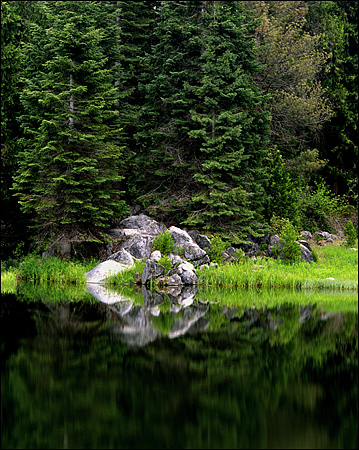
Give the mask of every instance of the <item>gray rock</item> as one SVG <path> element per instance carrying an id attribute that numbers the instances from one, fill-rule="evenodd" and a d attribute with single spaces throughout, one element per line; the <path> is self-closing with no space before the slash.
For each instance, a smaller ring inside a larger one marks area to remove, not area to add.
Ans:
<path id="1" fill-rule="evenodd" d="M 210 241 L 208 237 L 199 233 L 198 231 L 194 230 L 188 232 L 189 235 L 196 244 L 202 249 L 206 251 L 208 250 L 206 249 L 211 249 L 211 245 Z"/>
<path id="2" fill-rule="evenodd" d="M 87 283 L 101 283 L 105 282 L 107 277 L 114 275 L 126 269 L 128 269 L 129 265 L 122 264 L 113 260 L 108 260 L 99 264 L 89 272 L 85 273 Z"/>
<path id="3" fill-rule="evenodd" d="M 269 240 L 269 246 L 277 245 L 279 246 L 280 241 L 280 237 L 277 235 L 272 235 Z"/>
<path id="4" fill-rule="evenodd" d="M 331 237 L 330 233 L 323 231 L 319 231 L 315 233 L 314 232 L 314 236 L 315 236 L 319 235 L 318 236 L 324 239 L 327 239 Z"/>
<path id="5" fill-rule="evenodd" d="M 182 263 L 183 262 L 182 258 L 178 255 L 170 254 L 170 257 L 172 265 L 173 266 L 178 263 Z"/>
<path id="6" fill-rule="evenodd" d="M 180 276 L 176 273 L 175 273 L 169 277 L 165 279 L 163 279 L 163 284 L 167 285 L 168 286 L 177 286 L 182 284 L 182 280 Z"/>
<path id="7" fill-rule="evenodd" d="M 177 272 L 181 279 L 183 284 L 186 285 L 192 285 L 197 284 L 198 280 L 198 278 L 195 272 L 194 266 L 191 264 L 187 262 L 188 263 L 183 263 L 178 266 L 177 271 L 179 272 Z"/>
<path id="8" fill-rule="evenodd" d="M 142 233 L 138 233 L 133 235 L 121 245 L 121 249 L 127 250 L 134 258 L 139 259 L 145 259 L 149 258 L 152 253 L 153 243 L 155 236 L 145 235 L 140 234 Z"/>
<path id="9" fill-rule="evenodd" d="M 206 254 L 205 256 L 197 260 L 192 260 L 193 265 L 197 267 L 202 265 L 209 264 L 210 262 L 210 257 Z"/>
<path id="10" fill-rule="evenodd" d="M 278 235 L 272 235 L 270 238 L 268 248 L 268 252 L 269 256 L 272 256 L 273 252 L 273 247 L 276 246 L 280 249 L 284 246 L 283 245 L 282 241 Z"/>
<path id="11" fill-rule="evenodd" d="M 192 261 L 199 260 L 205 257 L 207 254 L 200 246 L 195 243 L 191 237 L 187 232 L 177 227 L 173 226 L 169 228 L 174 244 L 179 246 L 183 249 L 185 258 Z"/>
<path id="12" fill-rule="evenodd" d="M 300 235 L 305 238 L 312 239 L 312 234 L 308 231 L 302 230 L 304 231 L 301 231 Z"/>
<path id="13" fill-rule="evenodd" d="M 156 250 L 151 253 L 150 259 L 154 261 L 158 262 L 161 257 L 162 256 L 160 251 Z"/>
<path id="14" fill-rule="evenodd" d="M 143 214 L 131 216 L 121 221 L 118 227 L 120 229 L 140 229 L 144 233 L 156 235 L 162 232 L 167 229 L 165 225 L 154 220 Z"/>
<path id="15" fill-rule="evenodd" d="M 122 249 L 117 252 L 113 254 L 107 259 L 112 260 L 113 260 L 120 263 L 130 265 L 134 264 L 134 259 L 132 255 L 126 250 L 124 249 Z"/>
<path id="16" fill-rule="evenodd" d="M 240 248 L 245 252 L 246 256 L 252 257 L 253 256 L 258 256 L 259 252 L 259 244 L 254 242 L 247 242 L 249 243 L 244 243 L 239 245 Z"/>
<path id="17" fill-rule="evenodd" d="M 300 245 L 301 257 L 301 261 L 312 262 L 314 259 L 311 250 L 310 250 L 305 246 L 301 244 Z"/>
<path id="18" fill-rule="evenodd" d="M 172 238 L 175 244 L 178 245 L 182 246 L 183 244 L 188 243 L 194 244 L 194 242 L 190 235 L 185 231 L 177 227 L 173 226 L 172 225 L 169 229 Z"/>
<path id="19" fill-rule="evenodd" d="M 194 261 L 197 260 L 201 260 L 206 256 L 208 256 L 206 252 L 197 245 L 197 244 L 189 242 L 185 242 L 184 244 L 180 245 L 183 249 L 184 253 L 184 257 L 188 260 Z"/>
<path id="20" fill-rule="evenodd" d="M 163 275 L 165 271 L 165 267 L 152 260 L 147 260 L 145 264 L 144 269 L 142 275 L 142 284 L 146 284 L 147 283 L 153 278 L 157 278 Z"/>
<path id="21" fill-rule="evenodd" d="M 306 241 L 304 240 L 298 240 L 299 243 L 304 246 L 310 251 L 312 251 L 310 244 Z"/>

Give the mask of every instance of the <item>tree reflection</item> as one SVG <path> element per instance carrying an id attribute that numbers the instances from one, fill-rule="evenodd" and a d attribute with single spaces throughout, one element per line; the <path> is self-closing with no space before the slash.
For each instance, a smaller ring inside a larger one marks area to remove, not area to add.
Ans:
<path id="1" fill-rule="evenodd" d="M 213 447 L 230 448 L 316 447 L 357 448 L 358 344 L 358 314 L 354 312 L 329 314 L 314 306 L 282 305 L 278 308 L 227 308 L 217 305 L 196 302 L 184 309 L 167 299 L 144 306 L 108 305 L 101 302 L 33 304 L 23 319 L 34 323 L 31 333 L 23 334 L 7 359 L 2 372 L 2 447 L 7 448 L 205 448 Z M 129 345 L 122 330 L 145 326 L 157 333 L 156 338 L 146 345 Z M 14 311 L 4 308 L 1 320 L 10 320 Z M 170 330 L 187 330 L 176 338 L 171 338 Z M 198 314 L 198 320 L 187 326 Z"/>

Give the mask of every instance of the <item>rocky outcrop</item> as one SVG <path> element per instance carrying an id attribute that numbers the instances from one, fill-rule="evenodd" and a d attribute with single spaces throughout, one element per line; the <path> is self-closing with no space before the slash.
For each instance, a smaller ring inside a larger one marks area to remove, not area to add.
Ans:
<path id="1" fill-rule="evenodd" d="M 163 286 L 174 287 L 181 285 L 196 285 L 198 281 L 196 267 L 208 267 L 211 262 L 210 257 L 207 251 L 212 247 L 209 238 L 194 230 L 188 232 L 175 226 L 168 228 L 163 224 L 143 214 L 131 216 L 121 221 L 117 228 L 109 230 L 108 234 L 112 241 L 106 245 L 102 258 L 108 265 L 110 261 L 120 264 L 119 270 L 129 267 L 137 260 L 147 260 L 141 279 L 143 285 L 149 284 L 152 280 L 159 285 Z M 244 242 L 236 247 L 228 247 L 223 254 L 224 262 L 233 262 L 244 256 L 248 257 L 256 257 L 263 251 L 270 256 L 281 256 L 280 252 L 284 241 L 277 235 L 271 235 L 260 226 L 263 230 L 262 235 L 256 237 L 249 235 Z M 155 238 L 166 230 L 169 231 L 179 254 L 166 255 L 173 266 L 169 269 L 158 263 L 163 256 L 158 250 L 153 252 L 153 243 Z M 312 250 L 308 242 L 302 238 L 309 239 L 313 237 L 308 231 L 301 231 L 302 239 L 298 241 L 300 245 L 301 261 L 313 262 Z M 104 282 L 103 267 L 97 267 L 87 274 L 89 282 Z M 338 237 L 325 232 L 317 232 L 314 236 L 320 233 L 320 237 L 329 239 Z M 99 272 L 95 278 L 93 274 L 96 268 Z M 115 265 L 110 268 L 114 270 Z"/>
<path id="2" fill-rule="evenodd" d="M 156 279 L 162 275 L 163 275 L 165 271 L 165 267 L 159 264 L 155 261 L 150 259 L 148 259 L 145 264 L 145 266 L 142 275 L 142 284 L 144 285 L 148 284 L 151 280 Z"/>
<path id="3" fill-rule="evenodd" d="M 190 235 L 185 231 L 172 225 L 169 229 L 174 243 L 183 249 L 185 259 L 190 261 L 197 262 L 197 264 L 202 264 L 209 263 L 210 260 L 205 250 L 202 249 L 198 244 L 194 242 Z"/>
<path id="4" fill-rule="evenodd" d="M 143 233 L 153 235 L 161 234 L 167 227 L 163 224 L 154 220 L 143 214 L 137 215 L 131 216 L 121 221 L 118 227 L 120 229 L 135 229 L 139 230 Z"/>

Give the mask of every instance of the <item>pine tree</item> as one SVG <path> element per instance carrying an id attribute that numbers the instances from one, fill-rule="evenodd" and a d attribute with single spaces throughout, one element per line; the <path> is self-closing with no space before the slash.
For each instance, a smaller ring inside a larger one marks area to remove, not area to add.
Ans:
<path id="1" fill-rule="evenodd" d="M 138 138 L 143 140 L 143 150 L 137 159 L 150 175 L 141 199 L 155 204 L 154 211 L 188 225 L 220 231 L 227 230 L 237 225 L 249 226 L 261 213 L 264 193 L 259 181 L 264 177 L 262 162 L 264 157 L 268 118 L 264 105 L 265 99 L 250 77 L 256 69 L 253 49 L 254 41 L 251 37 L 251 19 L 238 2 L 206 2 L 162 2 L 158 12 L 158 24 L 155 31 L 157 40 L 148 59 L 148 63 L 153 73 L 147 84 L 148 120 L 145 128 Z"/>
<path id="2" fill-rule="evenodd" d="M 212 228 L 219 231 L 239 228 L 243 236 L 252 231 L 251 225 L 262 216 L 265 195 L 262 184 L 265 178 L 264 159 L 266 148 L 269 114 L 265 112 L 265 103 L 268 99 L 260 91 L 253 81 L 252 76 L 258 68 L 254 55 L 253 22 L 250 15 L 243 8 L 241 2 L 203 2 L 203 16 L 202 53 L 199 60 L 201 64 L 201 79 L 199 85 L 187 86 L 196 96 L 195 106 L 191 111 L 191 117 L 197 127 L 189 132 L 189 136 L 200 142 L 200 165 L 193 177 L 199 184 L 199 193 L 193 197 L 195 208 L 190 214 L 186 222 L 191 225 Z"/>
<path id="3" fill-rule="evenodd" d="M 299 213 L 300 201 L 298 185 L 291 179 L 290 175 L 282 156 L 278 149 L 275 147 L 268 152 L 266 165 L 269 172 L 268 183 L 266 187 L 266 192 L 268 196 L 268 200 L 266 204 L 266 210 L 267 220 L 271 219 L 273 215 L 279 218 L 286 218 L 290 220 L 293 225 L 299 227 L 300 225 L 300 217 Z"/>
<path id="4" fill-rule="evenodd" d="M 120 133 L 116 111 L 117 96 L 115 85 L 115 68 L 113 63 L 118 57 L 109 50 L 115 47 L 112 41 L 117 32 L 116 13 L 110 2 L 86 1 L 82 2 L 62 1 L 58 2 L 39 2 L 47 19 L 46 28 L 33 23 L 30 42 L 24 48 L 24 63 L 29 69 L 21 99 L 25 113 L 19 118 L 24 134 L 18 172 L 14 182 L 14 188 L 23 211 L 35 213 L 34 223 L 37 239 L 54 239 L 62 236 L 69 240 L 99 239 L 103 230 L 110 225 L 112 219 L 124 213 L 125 205 L 119 198 L 118 184 L 122 178 L 118 173 L 122 150 L 117 144 Z"/>

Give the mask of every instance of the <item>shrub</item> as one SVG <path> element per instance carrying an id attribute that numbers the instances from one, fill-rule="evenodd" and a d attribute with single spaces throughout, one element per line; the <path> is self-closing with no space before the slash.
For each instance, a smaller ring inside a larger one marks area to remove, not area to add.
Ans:
<path id="1" fill-rule="evenodd" d="M 167 255 L 175 250 L 176 248 L 175 244 L 171 235 L 170 231 L 166 230 L 155 237 L 153 244 L 153 251 L 157 250 L 161 252 L 163 254 Z"/>
<path id="2" fill-rule="evenodd" d="M 354 247 L 356 243 L 357 236 L 357 232 L 355 229 L 353 224 L 351 220 L 349 220 L 349 221 L 344 229 L 344 234 L 346 238 L 346 246 L 349 247 Z"/>
<path id="3" fill-rule="evenodd" d="M 282 233 L 286 225 L 291 224 L 290 220 L 287 218 L 279 217 L 274 214 L 273 215 L 271 219 L 270 224 L 270 225 L 272 233 L 280 236 Z"/>
<path id="4" fill-rule="evenodd" d="M 212 262 L 220 263 L 223 262 L 223 257 L 222 253 L 226 250 L 227 246 L 225 242 L 222 240 L 220 236 L 212 236 L 210 239 L 211 247 L 208 251 L 208 253 Z"/>
<path id="5" fill-rule="evenodd" d="M 315 189 L 307 191 L 303 190 L 303 197 L 301 209 L 302 217 L 302 222 L 303 228 L 312 232 L 322 229 L 336 234 L 341 227 L 342 220 L 348 213 L 348 204 L 340 197 L 335 195 L 322 181 L 316 185 Z"/>
<path id="6" fill-rule="evenodd" d="M 172 267 L 172 263 L 170 259 L 166 256 L 162 256 L 157 263 L 165 267 L 165 273 L 167 273 Z"/>
<path id="7" fill-rule="evenodd" d="M 286 262 L 293 263 L 299 260 L 300 256 L 301 256 L 300 245 L 297 241 L 298 237 L 297 231 L 295 229 L 293 225 L 289 223 L 284 228 L 281 236 L 284 241 L 283 243 L 283 247 L 281 251 L 283 256 L 283 260 Z"/>

